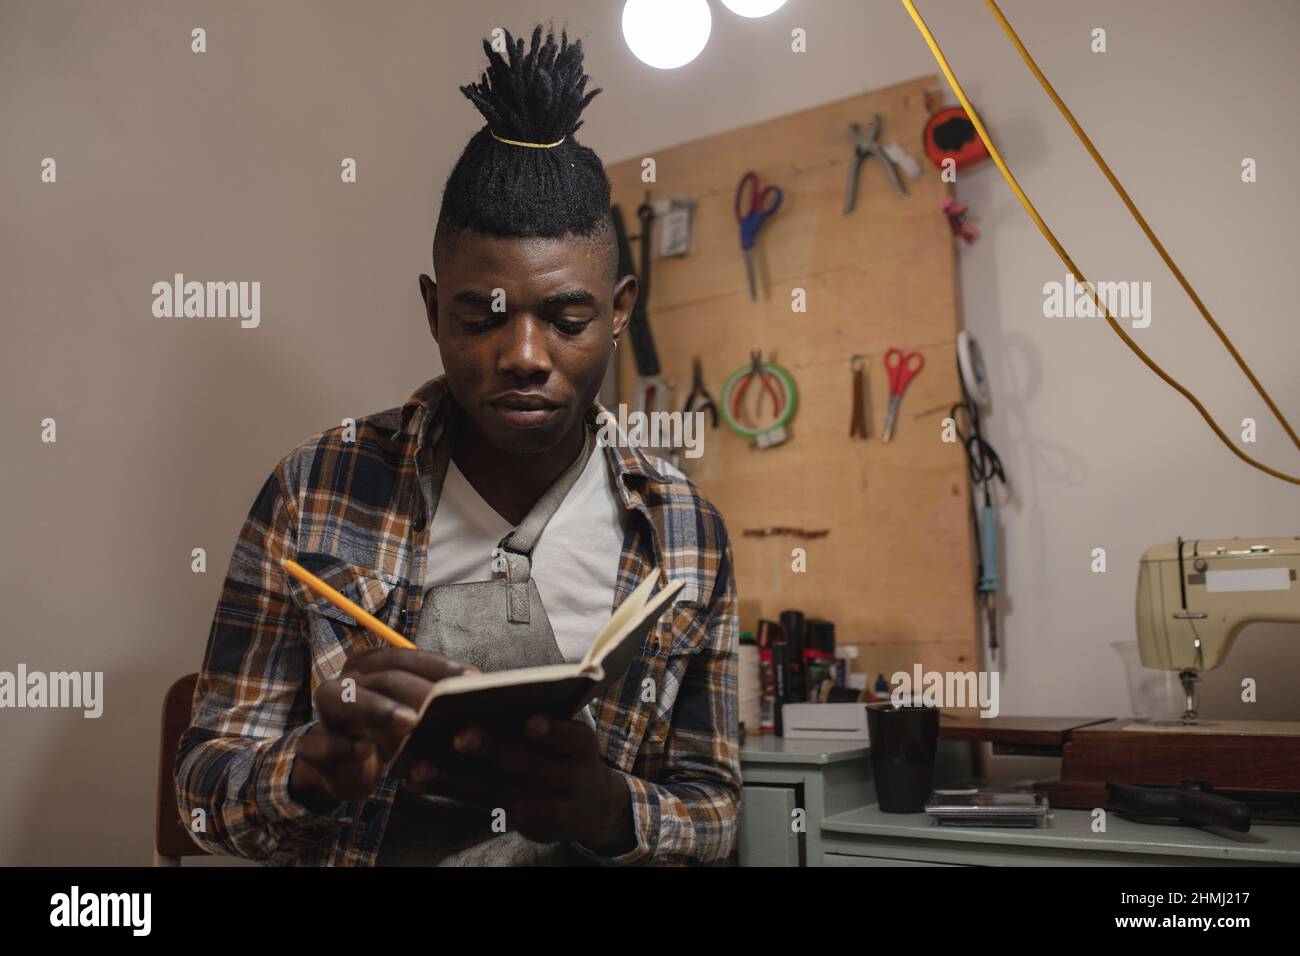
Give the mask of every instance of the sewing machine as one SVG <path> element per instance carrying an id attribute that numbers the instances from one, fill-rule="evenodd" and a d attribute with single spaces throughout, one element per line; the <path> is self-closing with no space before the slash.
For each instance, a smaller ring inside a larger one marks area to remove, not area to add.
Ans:
<path id="1" fill-rule="evenodd" d="M 1253 622 L 1300 622 L 1300 590 L 1296 581 L 1300 562 L 1300 538 L 1201 540 L 1179 541 L 1150 548 L 1141 558 L 1138 577 L 1136 617 L 1139 652 L 1143 666 L 1178 671 L 1187 699 L 1184 720 L 1197 720 L 1196 684 L 1202 671 L 1221 666 L 1242 627 Z"/>
<path id="2" fill-rule="evenodd" d="M 1184 712 L 1140 718 L 1010 718 L 951 720 L 940 729 L 944 738 L 991 742 L 995 754 L 1058 756 L 1062 759 L 1060 779 L 1035 783 L 1047 792 L 1052 806 L 1081 809 L 1106 808 L 1175 819 L 1194 825 L 1210 823 L 1240 830 L 1249 829 L 1250 821 L 1300 823 L 1300 721 L 1222 720 L 1199 718 L 1195 688 L 1201 672 L 1223 664 L 1240 630 L 1251 622 L 1300 622 L 1300 538 L 1265 539 L 1185 540 L 1148 549 L 1139 564 L 1136 610 L 1137 640 L 1143 666 L 1178 672 L 1187 698 Z"/>

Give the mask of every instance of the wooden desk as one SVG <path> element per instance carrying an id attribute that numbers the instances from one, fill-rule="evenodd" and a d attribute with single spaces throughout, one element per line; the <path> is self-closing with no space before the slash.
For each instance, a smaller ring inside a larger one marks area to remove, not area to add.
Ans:
<path id="1" fill-rule="evenodd" d="M 1053 809 L 1046 829 L 937 827 L 926 814 L 890 814 L 881 812 L 875 802 L 868 746 L 864 743 L 817 740 L 787 740 L 767 735 L 746 739 L 741 753 L 745 803 L 740 811 L 740 866 L 1129 865 L 1300 865 L 1300 826 L 1256 826 L 1247 834 L 1135 822 L 1109 812 L 1106 833 L 1092 833 L 1090 811 Z M 944 734 L 936 766 L 936 786 L 958 785 L 970 779 L 969 744 Z M 793 826 L 796 810 L 802 810 L 803 831 Z"/>
<path id="2" fill-rule="evenodd" d="M 1258 826 L 1244 834 L 1133 822 L 1109 812 L 1105 834 L 1091 831 L 1092 812 L 1081 810 L 1052 810 L 1048 827 L 1032 829 L 938 827 L 924 814 L 885 814 L 873 803 L 823 818 L 820 844 L 824 851 L 820 866 L 935 866 L 939 865 L 1058 866 L 1223 866 L 1300 865 L 1300 826 Z"/>

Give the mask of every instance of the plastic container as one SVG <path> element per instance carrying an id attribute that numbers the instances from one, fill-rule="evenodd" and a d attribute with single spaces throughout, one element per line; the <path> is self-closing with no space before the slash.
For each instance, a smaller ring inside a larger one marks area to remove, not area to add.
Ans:
<path id="1" fill-rule="evenodd" d="M 1179 716 L 1185 708 L 1185 696 L 1176 671 L 1149 668 L 1142 666 L 1136 641 L 1123 641 L 1110 644 L 1123 662 L 1133 717 L 1144 718 L 1170 718 Z"/>

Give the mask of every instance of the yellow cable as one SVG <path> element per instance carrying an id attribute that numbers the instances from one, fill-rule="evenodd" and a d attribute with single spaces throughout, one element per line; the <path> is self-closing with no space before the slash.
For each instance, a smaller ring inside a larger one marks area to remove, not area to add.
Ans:
<path id="1" fill-rule="evenodd" d="M 1087 289 L 1094 303 L 1112 329 L 1133 353 L 1159 377 L 1191 403 L 1214 433 L 1231 452 L 1253 467 L 1281 480 L 1300 485 L 1300 478 L 1271 468 L 1241 451 L 1221 429 L 1197 397 L 1150 358 L 1112 317 L 1091 286 L 1034 207 L 1003 160 L 939 47 L 933 35 L 911 0 L 901 0 L 924 39 L 1003 177 L 1027 213 L 1078 283 Z M 1173 270 L 1206 319 L 1232 353 L 1273 412 L 1295 441 L 1296 435 L 1226 337 L 1214 322 L 1133 205 L 1063 104 L 1048 85 L 1049 93 L 1098 161 L 1166 262 Z M 1032 61 L 1013 33 L 1009 34 L 1028 62 Z M 1043 84 L 1047 83 L 1036 67 L 1030 65 Z M 998 17 L 1008 31 L 1010 27 L 997 11 Z"/>
<path id="2" fill-rule="evenodd" d="M 1155 234 L 1128 194 L 1074 116 L 1042 72 L 994 0 L 985 0 L 988 6 L 1027 65 L 1122 200 L 1144 233 L 1207 323 L 1215 333 L 1290 437 L 1296 447 L 1300 449 L 1300 438 L 1218 324 Z"/>

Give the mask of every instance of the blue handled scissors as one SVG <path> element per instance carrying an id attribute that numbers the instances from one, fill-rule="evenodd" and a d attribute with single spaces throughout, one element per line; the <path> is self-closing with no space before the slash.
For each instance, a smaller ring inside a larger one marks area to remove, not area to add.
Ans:
<path id="1" fill-rule="evenodd" d="M 734 202 L 735 215 L 740 227 L 740 245 L 745 258 L 749 289 L 751 300 L 757 300 L 757 280 L 754 256 L 754 243 L 759 229 L 768 217 L 775 213 L 782 204 L 783 192 L 779 186 L 769 185 L 760 191 L 756 172 L 749 171 L 741 178 L 736 190 Z M 743 196 L 748 185 L 748 197 Z"/>

